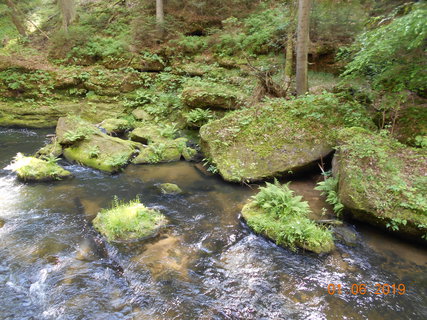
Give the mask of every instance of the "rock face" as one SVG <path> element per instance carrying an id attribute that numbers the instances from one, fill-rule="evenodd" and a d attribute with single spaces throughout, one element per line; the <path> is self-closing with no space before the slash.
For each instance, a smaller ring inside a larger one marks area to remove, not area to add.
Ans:
<path id="1" fill-rule="evenodd" d="M 338 177 L 338 194 L 341 202 L 355 218 L 389 230 L 396 233 L 414 238 L 427 240 L 427 150 L 407 147 L 391 138 L 377 135 L 359 128 L 349 128 L 341 131 L 339 135 L 340 147 L 334 159 L 334 175 Z"/>
<path id="2" fill-rule="evenodd" d="M 397 120 L 395 131 L 396 138 L 401 142 L 407 144 L 411 146 L 420 146 L 427 147 L 427 105 L 423 104 L 425 105 L 413 106 L 401 110 L 399 116 Z"/>
<path id="3" fill-rule="evenodd" d="M 231 109 L 238 109 L 243 105 L 244 97 L 237 88 L 233 89 L 227 86 L 206 82 L 197 83 L 188 85 L 183 89 L 182 98 L 184 103 L 193 108 L 208 108 Z"/>
<path id="4" fill-rule="evenodd" d="M 101 210 L 93 221 L 94 227 L 110 241 L 126 241 L 137 240 L 153 236 L 157 233 L 158 229 L 167 224 L 167 220 L 165 216 L 158 211 L 146 207 L 137 199 L 126 203 L 122 203 L 115 200 L 111 209 Z"/>
<path id="5" fill-rule="evenodd" d="M 18 154 L 11 165 L 8 168 L 16 172 L 19 179 L 26 181 L 31 181 L 38 182 L 45 181 L 60 180 L 71 176 L 71 173 L 58 165 L 54 162 L 52 162 L 32 157 L 26 157 L 19 153 Z"/>
<path id="6" fill-rule="evenodd" d="M 27 104 L 18 106 L 12 103 L 6 103 L 0 102 L 0 126 L 15 126 L 37 128 L 54 127 L 60 117 L 64 117 L 68 114 L 78 115 L 87 120 L 94 120 L 94 122 L 98 122 L 108 118 L 119 116 L 123 115 L 123 107 L 102 103 L 93 103 L 89 104 L 85 103 L 59 102 L 52 106 L 34 106 Z"/>
<path id="7" fill-rule="evenodd" d="M 96 127 L 80 119 L 74 118 L 59 118 L 56 130 L 57 140 L 63 147 L 63 153 L 66 159 L 70 161 L 75 161 L 81 164 L 100 170 L 110 172 L 116 172 L 129 162 L 142 146 L 137 143 L 112 137 L 103 133 Z"/>
<path id="8" fill-rule="evenodd" d="M 200 132 L 202 150 L 226 181 L 256 181 L 286 173 L 293 172 L 307 168 L 320 158 L 328 155 L 335 144 L 335 133 L 337 129 L 347 126 L 357 125 L 367 127 L 373 127 L 373 123 L 364 108 L 356 103 L 346 103 L 336 96 L 331 94 L 324 94 L 320 96 L 308 96 L 290 101 L 279 99 L 270 103 L 231 113 L 220 120 L 213 121 L 201 128 Z"/>

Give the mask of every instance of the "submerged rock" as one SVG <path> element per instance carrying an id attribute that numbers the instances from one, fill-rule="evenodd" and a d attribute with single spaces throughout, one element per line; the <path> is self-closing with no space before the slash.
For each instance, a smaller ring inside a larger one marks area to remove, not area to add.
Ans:
<path id="1" fill-rule="evenodd" d="M 183 192 L 179 186 L 175 184 L 171 183 L 162 183 L 164 184 L 160 184 L 159 187 L 160 191 L 164 194 L 180 194 Z"/>
<path id="2" fill-rule="evenodd" d="M 5 225 L 5 221 L 2 219 L 0 219 L 0 228 L 1 228 Z"/>
<path id="3" fill-rule="evenodd" d="M 56 140 L 51 143 L 39 149 L 36 153 L 36 157 L 40 158 L 41 157 L 60 157 L 62 154 L 62 147 Z"/>
<path id="4" fill-rule="evenodd" d="M 211 82 L 204 81 L 202 82 L 197 82 L 193 84 L 191 83 L 183 88 L 182 97 L 184 103 L 193 108 L 208 108 L 231 109 L 238 109 L 244 104 L 244 96 L 239 89 Z"/>
<path id="5" fill-rule="evenodd" d="M 269 184 L 264 188 L 249 202 L 242 208 L 242 216 L 250 227 L 256 232 L 272 240 L 277 244 L 294 250 L 299 248 L 317 253 L 326 253 L 331 251 L 335 248 L 331 231 L 318 225 L 313 221 L 308 218 L 310 210 L 307 202 L 301 201 L 302 196 L 294 196 L 292 191 L 285 185 Z"/>
<path id="6" fill-rule="evenodd" d="M 356 219 L 387 229 L 392 232 L 418 239 L 426 239 L 427 235 L 427 150 L 407 147 L 392 138 L 372 133 L 360 128 L 349 128 L 341 131 L 339 137 L 341 142 L 333 163 L 334 174 L 338 179 L 338 195 L 341 202 Z"/>
<path id="7" fill-rule="evenodd" d="M 156 210 L 145 207 L 138 199 L 125 203 L 115 200 L 111 209 L 107 209 L 101 210 L 93 221 L 94 228 L 106 237 L 108 241 L 125 241 L 136 240 L 150 237 L 155 235 L 159 229 L 167 224 L 167 220 L 165 216 Z"/>
<path id="8" fill-rule="evenodd" d="M 61 167 L 54 161 L 48 161 L 33 157 L 27 157 L 19 153 L 18 153 L 11 165 L 7 167 L 17 173 L 18 178 L 24 181 L 34 181 L 38 182 L 43 181 L 60 180 L 71 176 L 71 173 Z"/>
<path id="9" fill-rule="evenodd" d="M 58 141 L 63 147 L 63 153 L 66 159 L 70 161 L 75 161 L 81 164 L 100 170 L 110 172 L 115 172 L 119 170 L 129 162 L 142 146 L 133 142 L 112 137 L 103 133 L 96 127 L 80 119 L 72 118 L 59 118 L 56 132 Z"/>
<path id="10" fill-rule="evenodd" d="M 202 150 L 225 180 L 238 182 L 243 181 L 254 181 L 301 170 L 311 166 L 318 160 L 332 152 L 332 147 L 336 144 L 335 133 L 337 129 L 347 126 L 357 125 L 367 127 L 374 127 L 373 123 L 364 107 L 356 103 L 347 102 L 332 94 L 324 94 L 320 96 L 308 96 L 289 101 L 278 99 L 266 104 L 260 105 L 253 108 L 233 112 L 221 119 L 213 121 L 202 127 L 200 131 Z"/>

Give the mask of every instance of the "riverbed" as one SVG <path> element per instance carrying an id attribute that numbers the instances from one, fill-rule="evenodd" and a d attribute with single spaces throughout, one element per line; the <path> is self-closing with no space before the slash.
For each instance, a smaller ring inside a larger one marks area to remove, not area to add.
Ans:
<path id="1" fill-rule="evenodd" d="M 0 128 L 0 219 L 6 223 L 0 229 L 0 319 L 245 319 L 427 319 L 427 250 L 419 245 L 404 242 L 365 225 L 348 224 L 347 228 L 356 234 L 358 240 L 353 245 L 337 242 L 337 250 L 330 255 L 318 256 L 304 252 L 296 253 L 280 247 L 250 231 L 239 218 L 239 212 L 246 200 L 257 191 L 257 185 L 245 186 L 223 182 L 219 177 L 204 175 L 194 163 L 180 162 L 159 165 L 129 166 L 119 174 L 111 175 L 63 161 L 59 163 L 74 174 L 74 179 L 49 183 L 22 183 L 10 172 L 4 169 L 18 152 L 31 154 L 46 143 L 50 129 L 29 130 Z M 109 245 L 93 229 L 91 222 L 99 210 L 109 206 L 114 196 L 126 201 L 138 196 L 145 205 L 157 208 L 169 218 L 170 225 L 155 238 L 126 245 Z M 290 186 L 303 195 L 317 214 L 325 204 L 317 191 L 313 191 L 314 177 L 300 177 Z M 162 195 L 156 185 L 165 182 L 177 183 L 185 192 L 181 195 Z M 406 292 L 391 290 L 386 294 L 385 285 L 404 284 Z M 363 285 L 368 293 L 362 293 Z"/>

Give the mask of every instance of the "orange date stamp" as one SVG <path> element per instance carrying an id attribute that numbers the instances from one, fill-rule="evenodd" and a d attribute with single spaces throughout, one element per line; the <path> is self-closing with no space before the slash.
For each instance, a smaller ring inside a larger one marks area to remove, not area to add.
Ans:
<path id="1" fill-rule="evenodd" d="M 351 284 L 350 288 L 346 288 L 341 284 L 335 284 L 331 283 L 327 285 L 327 290 L 330 295 L 341 294 L 363 295 L 369 294 L 382 295 L 396 295 L 394 294 L 402 295 L 406 293 L 406 287 L 404 283 L 396 284 L 376 283 L 372 288 L 367 285 L 362 283 L 360 284 Z"/>

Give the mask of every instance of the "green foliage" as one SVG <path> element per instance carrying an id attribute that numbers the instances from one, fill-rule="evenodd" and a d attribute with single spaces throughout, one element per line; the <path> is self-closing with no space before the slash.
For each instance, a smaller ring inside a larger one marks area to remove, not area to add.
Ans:
<path id="1" fill-rule="evenodd" d="M 262 213 L 253 215 L 248 214 L 246 218 L 248 224 L 255 232 L 267 235 L 271 238 L 279 245 L 286 246 L 295 251 L 297 246 L 304 247 L 316 252 L 321 251 L 325 248 L 328 252 L 333 246 L 333 242 L 332 233 L 328 230 L 319 226 L 308 218 L 310 211 L 308 203 L 302 200 L 302 196 L 295 196 L 293 191 L 289 189 L 288 184 L 280 185 L 276 179 L 274 184 L 266 183 L 266 187 L 261 187 L 259 193 L 252 197 L 256 207 L 262 209 Z"/>
<path id="2" fill-rule="evenodd" d="M 112 156 L 105 161 L 105 163 L 107 166 L 116 167 L 120 168 L 127 164 L 129 160 L 129 155 L 124 153 L 122 154 L 116 154 Z M 92 159 L 92 156 L 91 157 Z"/>
<path id="3" fill-rule="evenodd" d="M 207 123 L 214 118 L 214 114 L 213 113 L 210 109 L 205 109 L 197 108 L 192 110 L 185 114 L 185 117 L 187 121 L 187 124 L 192 127 L 200 127 L 203 125 Z"/>
<path id="4" fill-rule="evenodd" d="M 339 180 L 338 177 L 330 177 L 325 180 L 318 183 L 314 190 L 320 190 L 322 195 L 326 196 L 326 202 L 332 205 L 333 209 L 337 216 L 341 215 L 344 208 L 344 206 L 341 202 L 338 193 L 338 184 Z"/>
<path id="5" fill-rule="evenodd" d="M 219 173 L 219 171 L 218 169 L 212 161 L 212 159 L 210 158 L 205 158 L 201 161 L 203 162 L 203 166 L 205 166 L 207 171 L 213 174 L 215 174 Z"/>
<path id="6" fill-rule="evenodd" d="M 134 97 L 127 99 L 125 99 L 124 104 L 124 106 L 130 109 L 135 109 L 135 108 L 143 106 L 150 103 L 155 103 L 157 100 L 157 98 L 153 92 L 142 89 L 138 90 L 137 90 Z"/>
<path id="7" fill-rule="evenodd" d="M 164 124 L 160 126 L 160 135 L 168 139 L 174 139 L 177 135 L 178 131 L 175 123 L 170 123 L 172 124 Z"/>
<path id="8" fill-rule="evenodd" d="M 77 141 L 84 140 L 89 136 L 95 132 L 95 129 L 89 126 L 79 126 L 77 129 L 65 132 L 62 139 L 64 143 L 68 144 L 72 144 Z"/>
<path id="9" fill-rule="evenodd" d="M 166 218 L 158 211 L 145 207 L 140 201 L 138 197 L 135 199 L 128 202 L 120 201 L 115 197 L 110 209 L 102 209 L 93 222 L 95 228 L 104 235 L 106 236 L 109 241 L 126 240 L 134 240 L 153 235 L 158 228 L 166 223 Z"/>
<path id="10" fill-rule="evenodd" d="M 346 66 L 346 70 L 343 75 L 347 77 L 364 76 L 368 77 L 375 88 L 391 91 L 399 91 L 407 89 L 422 93 L 426 90 L 427 77 L 425 61 L 425 47 L 427 35 L 427 26 L 425 22 L 425 18 L 427 14 L 427 7 L 426 3 L 422 2 L 413 5 L 412 10 L 406 15 L 399 17 L 387 17 L 394 20 L 388 24 L 381 24 L 375 29 L 367 31 L 358 37 L 356 44 L 351 48 L 352 58 L 351 62 Z"/>

